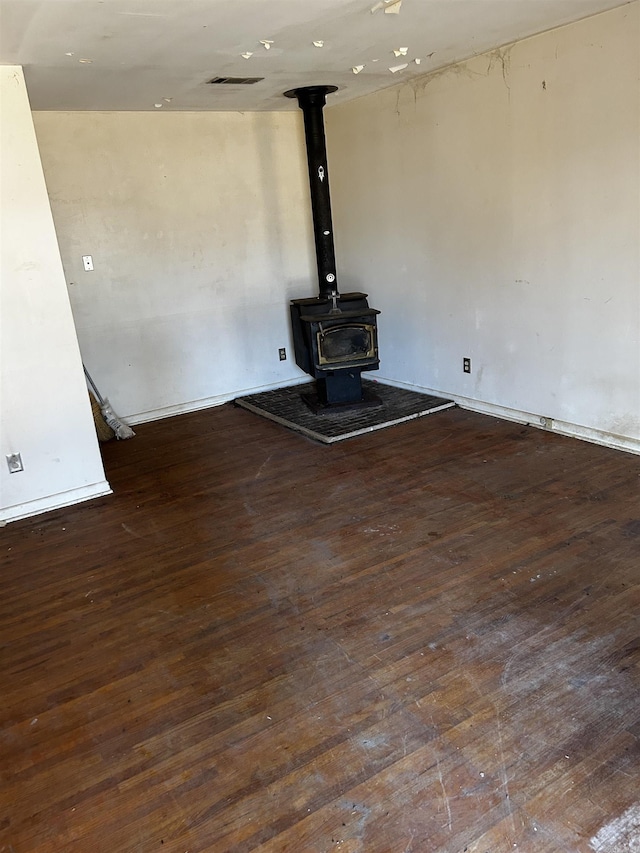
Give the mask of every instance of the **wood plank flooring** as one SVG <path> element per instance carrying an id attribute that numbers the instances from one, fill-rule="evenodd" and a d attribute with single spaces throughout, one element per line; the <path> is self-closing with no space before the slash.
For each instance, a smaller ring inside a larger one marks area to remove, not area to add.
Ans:
<path id="1" fill-rule="evenodd" d="M 456 409 L 332 446 L 321 446 L 243 410 L 226 406 L 138 427 L 136 439 L 102 446 L 112 496 L 7 526 L 0 533 L 3 562 L 0 604 L 0 852 L 5 853 L 329 853 L 501 853 L 505 851 L 615 853 L 640 849 L 640 625 L 640 458 Z"/>

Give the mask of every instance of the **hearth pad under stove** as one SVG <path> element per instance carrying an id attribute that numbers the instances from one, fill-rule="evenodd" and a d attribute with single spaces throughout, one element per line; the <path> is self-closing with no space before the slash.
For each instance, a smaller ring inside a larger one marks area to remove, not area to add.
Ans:
<path id="1" fill-rule="evenodd" d="M 324 413 L 321 417 L 313 413 L 300 395 L 312 397 L 315 390 L 315 383 L 300 384 L 237 398 L 234 404 L 322 443 L 330 444 L 441 411 L 456 405 L 453 401 L 392 386 L 369 380 L 363 380 L 363 392 L 379 398 L 380 403 L 374 407 L 360 407 L 351 410 L 347 408 Z"/>

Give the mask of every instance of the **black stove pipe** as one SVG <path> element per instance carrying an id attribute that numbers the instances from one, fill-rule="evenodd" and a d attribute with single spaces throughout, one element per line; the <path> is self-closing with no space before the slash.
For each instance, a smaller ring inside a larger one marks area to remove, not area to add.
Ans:
<path id="1" fill-rule="evenodd" d="M 337 86 L 308 86 L 290 90 L 284 93 L 286 97 L 297 98 L 299 107 L 303 110 L 313 220 L 320 296 L 335 300 L 339 297 L 338 291 L 331 210 L 323 113 L 327 94 L 337 91 Z"/>

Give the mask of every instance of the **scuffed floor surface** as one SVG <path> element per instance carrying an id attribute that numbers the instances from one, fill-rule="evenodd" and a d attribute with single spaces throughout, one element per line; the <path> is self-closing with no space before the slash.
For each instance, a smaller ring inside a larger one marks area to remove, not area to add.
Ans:
<path id="1" fill-rule="evenodd" d="M 634 853 L 640 844 L 639 688 L 640 458 L 455 409 L 331 446 L 320 445 L 242 409 L 226 406 L 138 427 L 136 439 L 102 448 L 113 496 L 10 525 L 2 531 L 0 798 L 1 853 L 433 853 L 553 853 Z"/>

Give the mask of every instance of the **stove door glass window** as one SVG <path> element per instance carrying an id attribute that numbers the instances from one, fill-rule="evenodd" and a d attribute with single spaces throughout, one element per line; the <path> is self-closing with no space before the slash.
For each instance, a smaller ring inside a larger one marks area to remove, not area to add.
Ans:
<path id="1" fill-rule="evenodd" d="M 317 342 L 319 362 L 321 365 L 348 362 L 356 362 L 374 358 L 376 350 L 376 330 L 374 325 L 368 324 L 353 324 L 351 325 L 341 325 L 326 329 L 322 329 L 317 332 Z"/>

